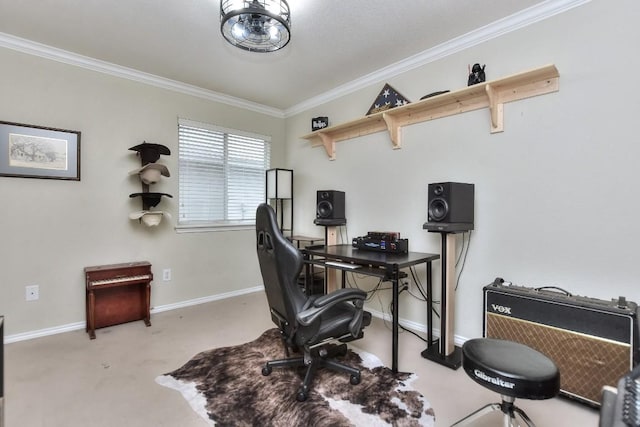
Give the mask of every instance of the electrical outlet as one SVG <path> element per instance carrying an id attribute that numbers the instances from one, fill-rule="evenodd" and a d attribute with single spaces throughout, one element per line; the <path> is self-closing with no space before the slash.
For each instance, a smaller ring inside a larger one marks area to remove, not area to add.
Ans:
<path id="1" fill-rule="evenodd" d="M 163 272 L 162 280 L 165 281 L 171 281 L 171 269 L 164 269 Z"/>
<path id="2" fill-rule="evenodd" d="M 37 285 L 32 285 L 30 286 L 26 286 L 25 289 L 26 295 L 25 293 L 26 301 L 34 301 L 39 299 L 39 286 Z"/>
<path id="3" fill-rule="evenodd" d="M 408 292 L 412 293 L 414 292 L 413 281 L 404 281 L 403 284 L 407 288 Z"/>

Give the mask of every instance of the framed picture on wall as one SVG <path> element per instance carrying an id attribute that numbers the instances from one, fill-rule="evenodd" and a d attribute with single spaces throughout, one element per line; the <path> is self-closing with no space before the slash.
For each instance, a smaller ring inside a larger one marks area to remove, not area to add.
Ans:
<path id="1" fill-rule="evenodd" d="M 81 132 L 16 123 L 0 121 L 0 176 L 70 180 L 80 181 L 80 144 Z"/>

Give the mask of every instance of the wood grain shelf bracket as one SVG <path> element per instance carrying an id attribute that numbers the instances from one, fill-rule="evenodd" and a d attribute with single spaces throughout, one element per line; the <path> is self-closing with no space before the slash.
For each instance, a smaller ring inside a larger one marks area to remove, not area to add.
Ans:
<path id="1" fill-rule="evenodd" d="M 313 147 L 323 146 L 330 160 L 336 160 L 336 142 L 342 141 L 387 130 L 394 150 L 402 147 L 402 127 L 410 125 L 479 109 L 488 108 L 490 117 L 490 133 L 504 132 L 504 104 L 511 102 L 559 91 L 559 73 L 554 64 L 541 67 L 499 79 L 474 85 L 374 114 L 352 121 L 330 127 L 302 136 L 302 138 L 310 141 Z"/>

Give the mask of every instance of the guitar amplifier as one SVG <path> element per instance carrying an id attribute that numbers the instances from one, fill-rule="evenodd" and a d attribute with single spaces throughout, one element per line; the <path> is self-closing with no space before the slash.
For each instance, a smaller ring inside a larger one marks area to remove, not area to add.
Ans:
<path id="1" fill-rule="evenodd" d="M 636 303 L 628 301 L 623 297 L 610 301 L 577 296 L 555 287 L 530 288 L 504 284 L 502 279 L 497 278 L 493 283 L 484 287 L 484 310 L 483 333 L 485 337 L 504 339 L 525 344 L 543 353 L 553 360 L 559 368 L 561 379 L 560 394 L 595 407 L 600 405 L 603 386 L 607 385 L 615 387 L 619 379 L 626 375 L 638 362 L 638 308 Z"/>

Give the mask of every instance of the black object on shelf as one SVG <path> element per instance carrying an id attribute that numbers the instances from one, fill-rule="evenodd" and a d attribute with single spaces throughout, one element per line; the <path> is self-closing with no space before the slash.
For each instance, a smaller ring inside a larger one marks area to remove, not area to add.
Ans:
<path id="1" fill-rule="evenodd" d="M 442 91 L 438 91 L 427 94 L 420 98 L 420 100 L 428 99 L 429 98 L 446 93 L 450 92 L 450 90 L 440 90 Z"/>
<path id="2" fill-rule="evenodd" d="M 468 86 L 474 85 L 480 83 L 485 82 L 486 78 L 485 69 L 486 65 L 479 66 L 481 65 L 478 63 L 475 63 L 469 72 L 468 82 Z"/>

